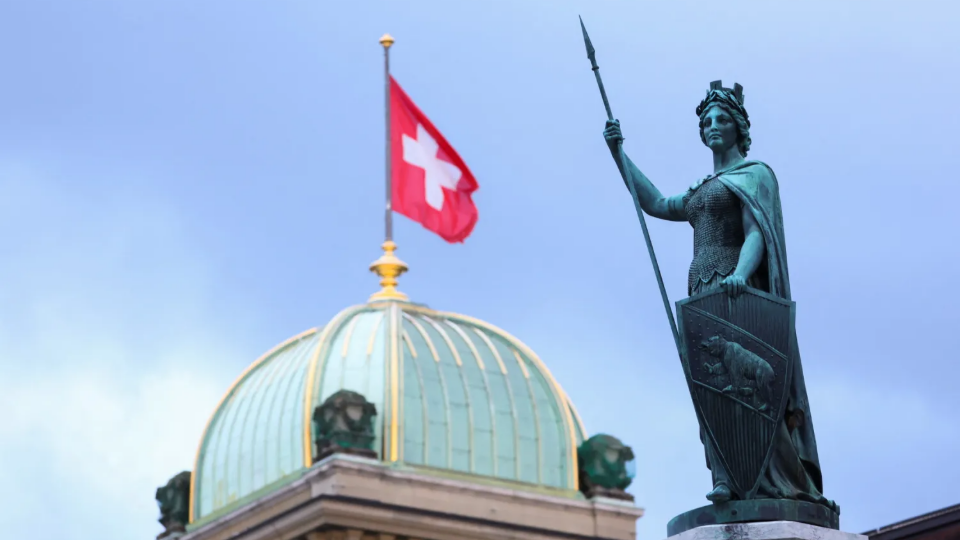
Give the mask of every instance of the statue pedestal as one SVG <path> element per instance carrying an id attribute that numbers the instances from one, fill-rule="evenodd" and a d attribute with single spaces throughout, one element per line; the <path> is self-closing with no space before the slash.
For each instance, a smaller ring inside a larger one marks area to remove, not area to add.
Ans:
<path id="1" fill-rule="evenodd" d="M 815 540 L 867 540 L 866 536 L 858 534 L 842 532 L 837 530 L 793 521 L 766 521 L 768 522 L 736 523 L 700 526 L 669 537 L 668 540 Z"/>
<path id="2" fill-rule="evenodd" d="M 839 513 L 823 505 L 803 501 L 784 499 L 752 499 L 750 500 L 735 500 L 724 503 L 711 504 L 688 511 L 673 518 L 667 525 L 667 535 L 672 538 L 692 529 L 713 525 L 724 525 L 742 523 L 784 522 L 794 522 L 814 526 L 828 530 L 839 530 Z"/>

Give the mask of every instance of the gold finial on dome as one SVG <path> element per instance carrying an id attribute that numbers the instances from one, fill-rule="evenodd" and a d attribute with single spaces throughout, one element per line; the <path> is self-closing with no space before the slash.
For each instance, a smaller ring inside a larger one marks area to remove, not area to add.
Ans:
<path id="1" fill-rule="evenodd" d="M 393 253 L 397 247 L 395 243 L 391 240 L 387 240 L 381 245 L 385 253 L 370 265 L 370 270 L 378 275 L 380 279 L 381 290 L 370 297 L 370 301 L 383 300 L 400 300 L 404 301 L 408 299 L 407 295 L 397 290 L 397 278 L 402 274 L 408 270 L 408 266 Z"/>

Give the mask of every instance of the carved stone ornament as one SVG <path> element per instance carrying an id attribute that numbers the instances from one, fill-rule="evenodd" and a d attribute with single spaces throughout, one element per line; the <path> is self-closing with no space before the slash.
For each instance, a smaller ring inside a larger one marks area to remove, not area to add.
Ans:
<path id="1" fill-rule="evenodd" d="M 633 501 L 633 497 L 624 491 L 632 481 L 632 474 L 628 470 L 628 466 L 634 459 L 633 449 L 623 444 L 618 438 L 604 434 L 598 434 L 583 442 L 578 449 L 578 462 L 580 485 L 580 490 L 589 498 L 600 496 Z"/>
<path id="2" fill-rule="evenodd" d="M 361 394 L 347 390 L 341 390 L 332 395 L 314 410 L 313 418 L 316 448 L 316 462 L 334 453 L 345 453 L 374 458 L 378 455 L 373 449 L 375 437 L 373 421 L 376 415 L 376 407 Z"/>
<path id="3" fill-rule="evenodd" d="M 159 507 L 161 515 L 158 521 L 166 529 L 156 539 L 171 538 L 182 535 L 186 530 L 186 525 L 189 520 L 189 506 L 191 475 L 191 471 L 183 471 L 170 479 L 166 485 L 157 489 L 155 497 Z"/>

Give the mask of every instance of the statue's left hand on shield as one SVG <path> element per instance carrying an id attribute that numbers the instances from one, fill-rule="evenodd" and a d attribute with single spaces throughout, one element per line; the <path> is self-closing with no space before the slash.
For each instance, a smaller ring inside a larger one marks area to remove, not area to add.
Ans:
<path id="1" fill-rule="evenodd" d="M 734 273 L 721 281 L 721 286 L 727 293 L 730 297 L 737 297 L 743 292 L 746 287 L 746 278 L 738 274 Z"/>

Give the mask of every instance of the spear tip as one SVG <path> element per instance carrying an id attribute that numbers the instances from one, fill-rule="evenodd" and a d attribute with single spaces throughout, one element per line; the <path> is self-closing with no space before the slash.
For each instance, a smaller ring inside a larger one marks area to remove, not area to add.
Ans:
<path id="1" fill-rule="evenodd" d="M 584 24 L 581 16 L 578 15 L 583 35 L 588 57 L 592 58 L 595 53 L 595 50 L 592 44 Z"/>

